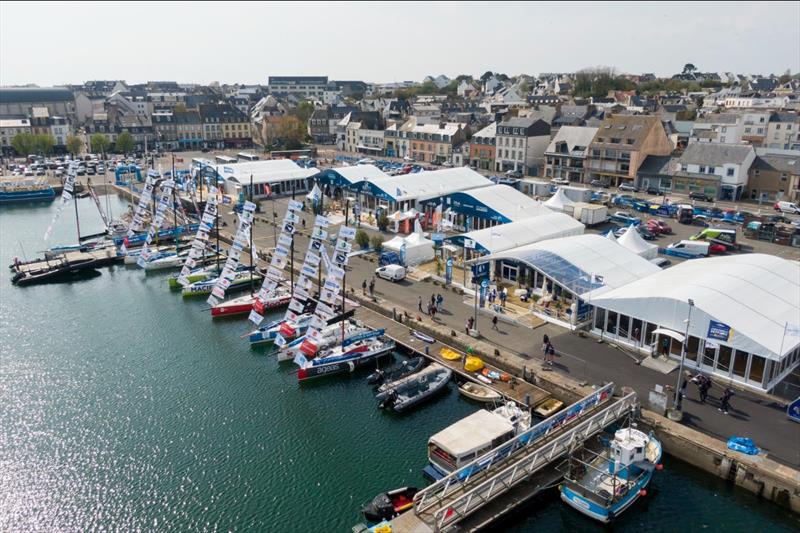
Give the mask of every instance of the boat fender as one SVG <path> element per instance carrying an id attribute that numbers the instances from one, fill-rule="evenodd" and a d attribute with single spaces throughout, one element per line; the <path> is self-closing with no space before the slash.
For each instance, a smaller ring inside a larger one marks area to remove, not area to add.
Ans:
<path id="1" fill-rule="evenodd" d="M 349 371 L 352 372 L 355 370 L 355 366 L 353 362 L 351 361 L 350 361 L 346 364 L 348 364 Z"/>
<path id="2" fill-rule="evenodd" d="M 647 495 L 647 491 L 646 489 L 642 489 L 639 491 L 639 495 L 642 497 L 645 497 Z"/>
<path id="3" fill-rule="evenodd" d="M 662 471 L 664 467 L 663 464 L 657 464 L 656 466 L 656 470 L 661 471 Z"/>

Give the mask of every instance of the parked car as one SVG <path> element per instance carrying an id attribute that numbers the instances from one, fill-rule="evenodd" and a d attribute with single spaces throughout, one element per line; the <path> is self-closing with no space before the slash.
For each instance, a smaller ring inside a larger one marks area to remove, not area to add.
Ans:
<path id="1" fill-rule="evenodd" d="M 800 214 L 800 207 L 796 203 L 784 201 L 779 201 L 775 203 L 774 208 L 777 211 L 785 213 Z"/>
<path id="2" fill-rule="evenodd" d="M 401 265 L 392 264 L 380 267 L 375 270 L 375 274 L 380 277 L 389 281 L 395 282 L 403 280 L 406 275 L 406 269 Z"/>
<path id="3" fill-rule="evenodd" d="M 646 189 L 646 193 L 650 195 L 661 195 L 661 192 L 659 188 L 651 186 Z"/>
<path id="4" fill-rule="evenodd" d="M 672 234 L 672 228 L 664 222 L 660 220 L 654 219 L 649 219 L 646 223 L 647 229 L 654 233 L 661 235 L 662 234 Z"/>
<path id="5" fill-rule="evenodd" d="M 636 225 L 636 229 L 642 238 L 646 240 L 653 240 L 656 238 L 656 234 L 645 227 L 641 225 L 637 226 Z"/>
<path id="6" fill-rule="evenodd" d="M 358 166 L 359 165 L 373 165 L 377 162 L 373 159 L 369 158 L 364 158 L 357 161 Z"/>
<path id="7" fill-rule="evenodd" d="M 551 180 L 552 185 L 553 184 L 560 185 L 568 185 L 570 181 L 564 178 L 556 178 Z"/>
<path id="8" fill-rule="evenodd" d="M 595 179 L 590 182 L 590 185 L 594 187 L 603 188 L 608 187 L 605 183 L 598 179 Z"/>
<path id="9" fill-rule="evenodd" d="M 515 178 L 519 179 L 522 178 L 522 172 L 518 170 L 510 170 L 506 172 L 507 177 Z"/>
<path id="10" fill-rule="evenodd" d="M 706 194 L 697 191 L 693 191 L 689 193 L 689 197 L 690 199 L 702 201 L 707 202 L 714 202 L 713 198 Z"/>
<path id="11" fill-rule="evenodd" d="M 621 184 L 618 188 L 618 190 L 622 191 L 633 192 L 639 192 L 638 188 L 632 185 L 628 184 Z"/>
<path id="12" fill-rule="evenodd" d="M 636 217 L 625 211 L 618 211 L 611 215 L 610 219 L 619 223 L 623 224 L 627 226 L 632 224 L 637 225 L 640 223 L 640 219 Z"/>
<path id="13" fill-rule="evenodd" d="M 54 172 L 55 176 L 58 177 L 62 176 L 64 173 L 64 172 L 63 168 L 59 167 Z"/>
<path id="14" fill-rule="evenodd" d="M 657 257 L 650 260 L 651 263 L 661 268 L 665 268 L 671 264 L 671 262 L 669 259 L 662 257 Z"/>

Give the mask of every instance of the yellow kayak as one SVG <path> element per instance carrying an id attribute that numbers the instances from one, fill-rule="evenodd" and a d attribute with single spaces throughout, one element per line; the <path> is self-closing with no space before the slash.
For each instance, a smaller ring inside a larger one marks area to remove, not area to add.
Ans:
<path id="1" fill-rule="evenodd" d="M 467 356 L 464 366 L 464 369 L 470 372 L 477 372 L 481 370 L 484 366 L 483 361 L 479 358 L 475 356 Z"/>
<path id="2" fill-rule="evenodd" d="M 462 354 L 461 353 L 446 347 L 442 347 L 440 351 L 440 356 L 447 360 L 458 360 L 462 358 Z"/>

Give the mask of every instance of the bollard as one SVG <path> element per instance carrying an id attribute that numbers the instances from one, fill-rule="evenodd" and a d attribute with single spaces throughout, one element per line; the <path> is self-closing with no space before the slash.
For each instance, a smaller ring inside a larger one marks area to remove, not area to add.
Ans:
<path id="1" fill-rule="evenodd" d="M 429 355 L 429 346 L 427 345 L 425 345 L 424 349 L 425 355 Z"/>
<path id="2" fill-rule="evenodd" d="M 526 408 L 527 407 L 530 407 L 530 394 L 526 394 L 524 399 Z"/>
<path id="3" fill-rule="evenodd" d="M 526 365 L 523 365 L 522 370 L 522 376 L 523 380 L 527 380 L 527 369 Z"/>

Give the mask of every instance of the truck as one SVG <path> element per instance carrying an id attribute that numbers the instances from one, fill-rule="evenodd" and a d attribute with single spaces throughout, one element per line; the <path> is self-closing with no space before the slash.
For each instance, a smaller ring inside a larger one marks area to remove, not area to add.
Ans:
<path id="1" fill-rule="evenodd" d="M 694 217 L 694 209 L 692 205 L 686 204 L 680 204 L 678 208 L 676 215 L 678 222 L 682 224 L 692 224 Z"/>
<path id="2" fill-rule="evenodd" d="M 591 226 L 605 222 L 608 218 L 608 208 L 604 205 L 592 204 L 584 202 L 576 202 L 573 207 L 573 217 L 577 220 L 588 226 Z"/>
<path id="3" fill-rule="evenodd" d="M 707 242 L 721 245 L 725 247 L 726 251 L 738 250 L 740 246 L 737 242 L 737 233 L 735 229 L 721 228 L 706 228 L 696 234 L 689 237 L 691 241 L 707 241 Z"/>
<path id="4" fill-rule="evenodd" d="M 706 257 L 709 255 L 710 243 L 687 240 L 683 240 L 671 244 L 666 248 L 659 250 L 661 254 L 685 258 L 689 259 L 701 257 Z"/>
<path id="5" fill-rule="evenodd" d="M 562 185 L 558 188 L 560 188 L 568 198 L 574 202 L 588 202 L 591 200 L 593 191 L 590 189 L 581 187 Z"/>

